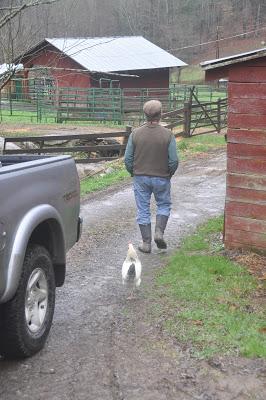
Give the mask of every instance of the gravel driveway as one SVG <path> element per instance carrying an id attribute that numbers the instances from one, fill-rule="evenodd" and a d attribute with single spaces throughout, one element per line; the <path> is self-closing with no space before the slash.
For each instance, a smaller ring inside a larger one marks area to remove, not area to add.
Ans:
<path id="1" fill-rule="evenodd" d="M 164 265 L 170 252 L 179 245 L 181 237 L 194 230 L 197 225 L 208 218 L 222 213 L 224 208 L 226 155 L 222 150 L 183 162 L 172 181 L 173 210 L 166 232 L 169 249 L 167 253 L 159 253 L 154 246 L 152 255 L 140 255 L 144 272 L 140 291 L 133 301 L 127 300 L 127 291 L 121 284 L 121 266 L 127 250 L 127 243 L 131 240 L 136 246 L 140 238 L 135 219 L 135 208 L 132 187 L 127 184 L 89 197 L 82 203 L 82 213 L 84 220 L 84 232 L 81 240 L 68 254 L 68 272 L 65 286 L 58 290 L 54 322 L 48 342 L 43 351 L 31 358 L 18 362 L 0 361 L 0 400 L 26 399 L 31 400 L 184 400 L 190 399 L 217 400 L 249 399 L 262 400 L 266 398 L 265 380 L 266 366 L 264 360 L 217 358 L 208 362 L 191 358 L 189 353 L 183 351 L 174 340 L 163 334 L 158 326 L 150 321 L 146 305 L 149 301 L 147 289 L 152 282 L 154 271 Z"/>

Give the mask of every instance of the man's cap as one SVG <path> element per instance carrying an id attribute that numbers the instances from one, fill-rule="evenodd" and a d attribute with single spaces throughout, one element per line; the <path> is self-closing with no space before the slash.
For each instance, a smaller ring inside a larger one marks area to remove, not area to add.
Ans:
<path id="1" fill-rule="evenodd" d="M 143 107 L 143 110 L 146 116 L 151 117 L 159 115 L 162 111 L 162 105 L 160 101 L 156 100 L 150 100 L 145 103 Z"/>

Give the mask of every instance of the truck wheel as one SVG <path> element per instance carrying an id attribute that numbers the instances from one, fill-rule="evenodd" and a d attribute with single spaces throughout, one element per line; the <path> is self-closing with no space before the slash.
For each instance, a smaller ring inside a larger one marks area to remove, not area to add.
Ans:
<path id="1" fill-rule="evenodd" d="M 23 266 L 23 269 L 18 288 L 14 298 L 2 306 L 2 324 L 0 335 L 0 354 L 7 358 L 15 358 L 28 357 L 39 351 L 44 345 L 51 327 L 53 317 L 55 301 L 55 282 L 53 266 L 49 252 L 44 247 L 37 245 L 30 245 L 27 250 Z"/>

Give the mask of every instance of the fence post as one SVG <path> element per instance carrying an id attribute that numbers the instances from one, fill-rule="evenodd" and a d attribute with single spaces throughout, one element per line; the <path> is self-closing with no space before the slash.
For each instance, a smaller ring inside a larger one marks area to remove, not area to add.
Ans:
<path id="1" fill-rule="evenodd" d="M 144 90 L 146 89 L 142 88 L 141 91 L 141 97 L 140 108 L 141 106 L 139 117 L 139 123 L 144 120 L 144 115 L 143 108 L 145 101 Z"/>
<path id="2" fill-rule="evenodd" d="M 124 90 L 120 88 L 120 123 L 121 125 L 124 119 Z"/>
<path id="3" fill-rule="evenodd" d="M 128 135 L 124 136 L 123 140 L 122 145 L 127 145 L 128 139 L 129 139 L 129 135 L 130 135 L 132 131 L 132 127 L 131 126 L 127 126 L 126 128 L 126 132 L 127 134 Z M 124 156 L 125 152 L 125 149 L 121 149 L 119 154 L 119 158 L 120 157 Z"/>
<path id="4" fill-rule="evenodd" d="M 57 101 L 56 99 L 57 103 L 57 114 L 56 121 L 57 123 L 61 123 L 62 122 L 61 117 L 62 113 L 61 112 L 61 104 L 62 96 L 62 92 L 60 88 L 57 88 Z"/>
<path id="5" fill-rule="evenodd" d="M 10 113 L 11 117 L 13 114 L 13 109 L 12 98 L 11 83 L 10 84 L 8 90 L 9 101 Z"/>
<path id="6" fill-rule="evenodd" d="M 0 119 L 2 123 L 3 118 L 2 111 L 2 90 L 0 90 L 0 117 L 2 119 Z"/>
<path id="7" fill-rule="evenodd" d="M 44 140 L 41 140 L 40 143 L 39 147 L 40 151 L 39 150 L 38 155 L 39 155 L 43 154 L 41 152 L 42 147 L 43 149 L 44 144 Z"/>
<path id="8" fill-rule="evenodd" d="M 217 130 L 219 134 L 221 131 L 221 99 L 219 98 L 217 102 Z"/>
<path id="9" fill-rule="evenodd" d="M 188 137 L 190 136 L 191 124 L 191 103 L 189 102 L 185 102 L 184 105 L 184 110 L 183 108 L 184 116 L 184 128 L 183 126 L 184 133 L 184 137 Z"/>
<path id="10" fill-rule="evenodd" d="M 36 106 L 37 118 L 37 122 L 41 122 L 41 114 L 40 101 L 39 88 L 37 88 L 36 99 Z"/>

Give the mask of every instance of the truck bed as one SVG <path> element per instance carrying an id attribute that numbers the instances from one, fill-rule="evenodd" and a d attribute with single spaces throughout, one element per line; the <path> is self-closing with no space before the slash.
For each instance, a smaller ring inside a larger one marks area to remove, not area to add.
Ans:
<path id="1" fill-rule="evenodd" d="M 51 156 L 44 156 L 42 155 L 38 156 L 34 155 L 34 156 L 29 155 L 15 156 L 17 155 L 12 156 L 8 155 L 0 155 L 0 167 L 11 166 L 9 165 L 17 164 L 39 160 L 48 159 L 46 158 L 51 158 Z"/>
<path id="2" fill-rule="evenodd" d="M 44 155 L 36 156 L 24 155 L 20 156 L 14 155 L 4 155 L 0 157 L 0 175 L 10 172 L 25 169 L 34 168 L 38 166 L 46 165 L 55 163 L 73 158 L 69 155 L 49 156 L 42 156 Z"/>

